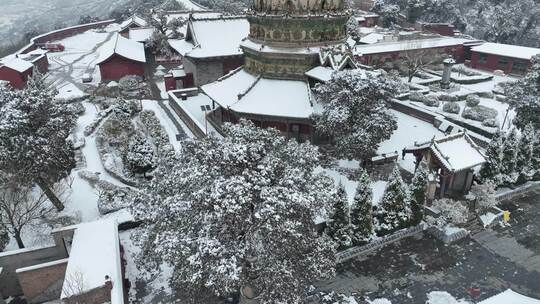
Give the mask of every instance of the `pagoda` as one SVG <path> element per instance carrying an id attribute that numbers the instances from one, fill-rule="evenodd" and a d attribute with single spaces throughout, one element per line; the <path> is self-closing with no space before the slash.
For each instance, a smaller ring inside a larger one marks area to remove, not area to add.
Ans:
<path id="1" fill-rule="evenodd" d="M 276 128 L 287 136 L 302 140 L 314 138 L 311 117 L 316 107 L 312 98 L 310 84 L 320 76 L 348 66 L 354 67 L 354 63 L 345 50 L 347 37 L 346 24 L 350 15 L 344 8 L 344 0 L 255 0 L 247 15 L 250 26 L 249 36 L 241 42 L 240 46 L 245 56 L 245 65 L 214 82 L 201 87 L 202 92 L 212 100 L 212 110 L 207 117 L 216 127 L 225 122 L 237 122 L 242 118 L 252 120 L 257 126 Z"/>

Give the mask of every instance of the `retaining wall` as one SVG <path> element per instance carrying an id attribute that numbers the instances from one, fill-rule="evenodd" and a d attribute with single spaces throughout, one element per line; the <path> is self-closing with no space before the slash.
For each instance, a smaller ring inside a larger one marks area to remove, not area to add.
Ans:
<path id="1" fill-rule="evenodd" d="M 420 224 L 420 225 L 399 231 L 381 238 L 373 241 L 365 245 L 351 248 L 343 251 L 336 254 L 337 263 L 342 263 L 358 256 L 363 255 L 405 238 L 422 233 L 425 229 L 425 224 Z"/>
<path id="2" fill-rule="evenodd" d="M 63 259 L 53 262 L 20 269 L 17 270 L 18 279 L 28 303 L 40 303 L 53 300 L 56 300 L 60 298 L 68 261 L 68 259 Z"/>
<path id="3" fill-rule="evenodd" d="M 0 253 L 0 267 L 4 269 L 0 275 L 0 293 L 5 297 L 23 295 L 23 290 L 17 278 L 16 270 L 22 268 L 55 261 L 67 258 L 68 254 L 63 244 L 59 244 L 49 247 L 16 250 Z"/>
<path id="4" fill-rule="evenodd" d="M 30 41 L 30 43 L 18 51 L 17 54 L 25 54 L 36 49 L 37 49 L 38 45 L 53 41 L 62 39 L 93 29 L 101 28 L 116 22 L 114 19 L 107 20 L 91 23 L 79 25 L 74 26 L 56 30 L 34 37 Z"/>

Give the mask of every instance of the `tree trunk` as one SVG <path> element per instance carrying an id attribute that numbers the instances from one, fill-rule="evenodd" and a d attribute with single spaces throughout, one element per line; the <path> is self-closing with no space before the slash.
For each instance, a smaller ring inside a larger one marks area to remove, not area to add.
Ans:
<path id="1" fill-rule="evenodd" d="M 21 249 L 25 248 L 25 246 L 22 240 L 20 233 L 20 231 L 15 231 L 14 235 L 14 239 L 15 238 L 18 245 L 19 249 Z"/>
<path id="2" fill-rule="evenodd" d="M 55 194 L 52 190 L 50 186 L 42 179 L 38 179 L 37 182 L 38 186 L 40 187 L 47 197 L 53 204 L 59 212 L 63 210 L 64 209 L 64 205 L 63 204 Z"/>
<path id="3" fill-rule="evenodd" d="M 415 73 L 410 73 L 408 79 L 408 83 L 411 83 L 413 78 L 414 78 Z"/>

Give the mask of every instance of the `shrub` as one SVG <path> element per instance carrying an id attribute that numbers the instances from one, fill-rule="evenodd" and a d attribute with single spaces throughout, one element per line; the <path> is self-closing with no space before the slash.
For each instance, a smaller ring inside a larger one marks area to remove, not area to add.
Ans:
<path id="1" fill-rule="evenodd" d="M 108 189 L 101 191 L 98 200 L 98 210 L 102 215 L 114 212 L 130 206 L 133 199 L 134 199 L 135 193 L 128 188 L 120 188 L 118 187 L 113 189 Z"/>
<path id="2" fill-rule="evenodd" d="M 440 104 L 439 100 L 436 95 L 427 95 L 429 96 L 425 96 L 425 100 L 422 102 L 427 106 L 434 107 L 438 107 Z"/>
<path id="3" fill-rule="evenodd" d="M 476 95 L 468 95 L 466 99 L 466 103 L 468 107 L 475 107 L 479 105 L 480 103 L 480 98 Z"/>
<path id="4" fill-rule="evenodd" d="M 484 106 L 478 105 L 480 106 L 466 108 L 462 113 L 462 117 L 473 120 L 482 122 L 489 119 L 495 119 L 499 113 L 495 110 Z"/>
<path id="5" fill-rule="evenodd" d="M 493 98 L 495 97 L 494 93 L 490 92 L 491 91 L 488 91 L 484 92 L 478 92 L 476 93 L 479 97 L 492 99 Z"/>
<path id="6" fill-rule="evenodd" d="M 409 96 L 409 98 L 411 101 L 420 102 L 424 102 L 426 100 L 426 96 L 423 94 L 419 92 L 411 92 Z"/>
<path id="7" fill-rule="evenodd" d="M 472 201 L 476 204 L 476 208 L 479 213 L 483 213 L 488 211 L 492 208 L 496 206 L 498 202 L 495 195 L 495 184 L 491 182 L 487 182 L 481 185 L 474 185 L 471 189 L 469 197 L 471 197 Z"/>
<path id="8" fill-rule="evenodd" d="M 482 125 L 488 127 L 495 128 L 499 127 L 499 121 L 496 119 L 487 119 L 482 122 Z"/>
<path id="9" fill-rule="evenodd" d="M 443 106 L 443 111 L 446 112 L 450 113 L 459 114 L 461 110 L 461 108 L 459 104 L 458 103 L 450 102 L 446 102 Z"/>
<path id="10" fill-rule="evenodd" d="M 140 88 L 140 84 L 142 83 L 143 79 L 139 76 L 131 75 L 130 75 L 122 77 L 119 81 L 119 88 L 122 90 L 130 91 L 132 90 L 136 90 Z"/>
<path id="11" fill-rule="evenodd" d="M 434 224 L 441 227 L 449 223 L 457 225 L 466 223 L 468 219 L 468 215 L 469 211 L 467 206 L 466 206 L 460 201 L 456 201 L 451 199 L 443 198 L 445 199 L 440 199 L 433 202 L 432 208 L 440 212 L 440 217 L 435 220 Z"/>
<path id="12" fill-rule="evenodd" d="M 445 101 L 454 102 L 458 101 L 458 98 L 456 96 L 447 94 L 439 94 L 438 97 L 440 101 Z"/>

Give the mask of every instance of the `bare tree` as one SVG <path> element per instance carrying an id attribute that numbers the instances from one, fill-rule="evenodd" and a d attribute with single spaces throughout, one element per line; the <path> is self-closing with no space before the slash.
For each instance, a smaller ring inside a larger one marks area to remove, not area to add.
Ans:
<path id="1" fill-rule="evenodd" d="M 8 233 L 14 237 L 20 249 L 25 247 L 21 236 L 23 229 L 40 219 L 52 213 L 54 209 L 50 204 L 45 193 L 39 189 L 25 186 L 21 186 L 9 184 L 0 184 L 0 225 L 4 227 Z"/>
<path id="2" fill-rule="evenodd" d="M 410 83 L 414 77 L 424 68 L 433 64 L 441 62 L 445 56 L 435 49 L 431 48 L 422 48 L 422 40 L 416 40 L 408 43 L 404 46 L 402 51 L 400 51 L 400 58 L 397 62 L 397 66 L 400 72 L 406 74 L 408 78 L 408 82 Z"/>
<path id="3" fill-rule="evenodd" d="M 87 286 L 86 279 L 85 281 L 84 274 L 80 271 L 76 271 L 71 273 L 65 277 L 64 282 L 62 289 L 63 295 L 67 298 L 80 295 L 86 292 Z"/>

